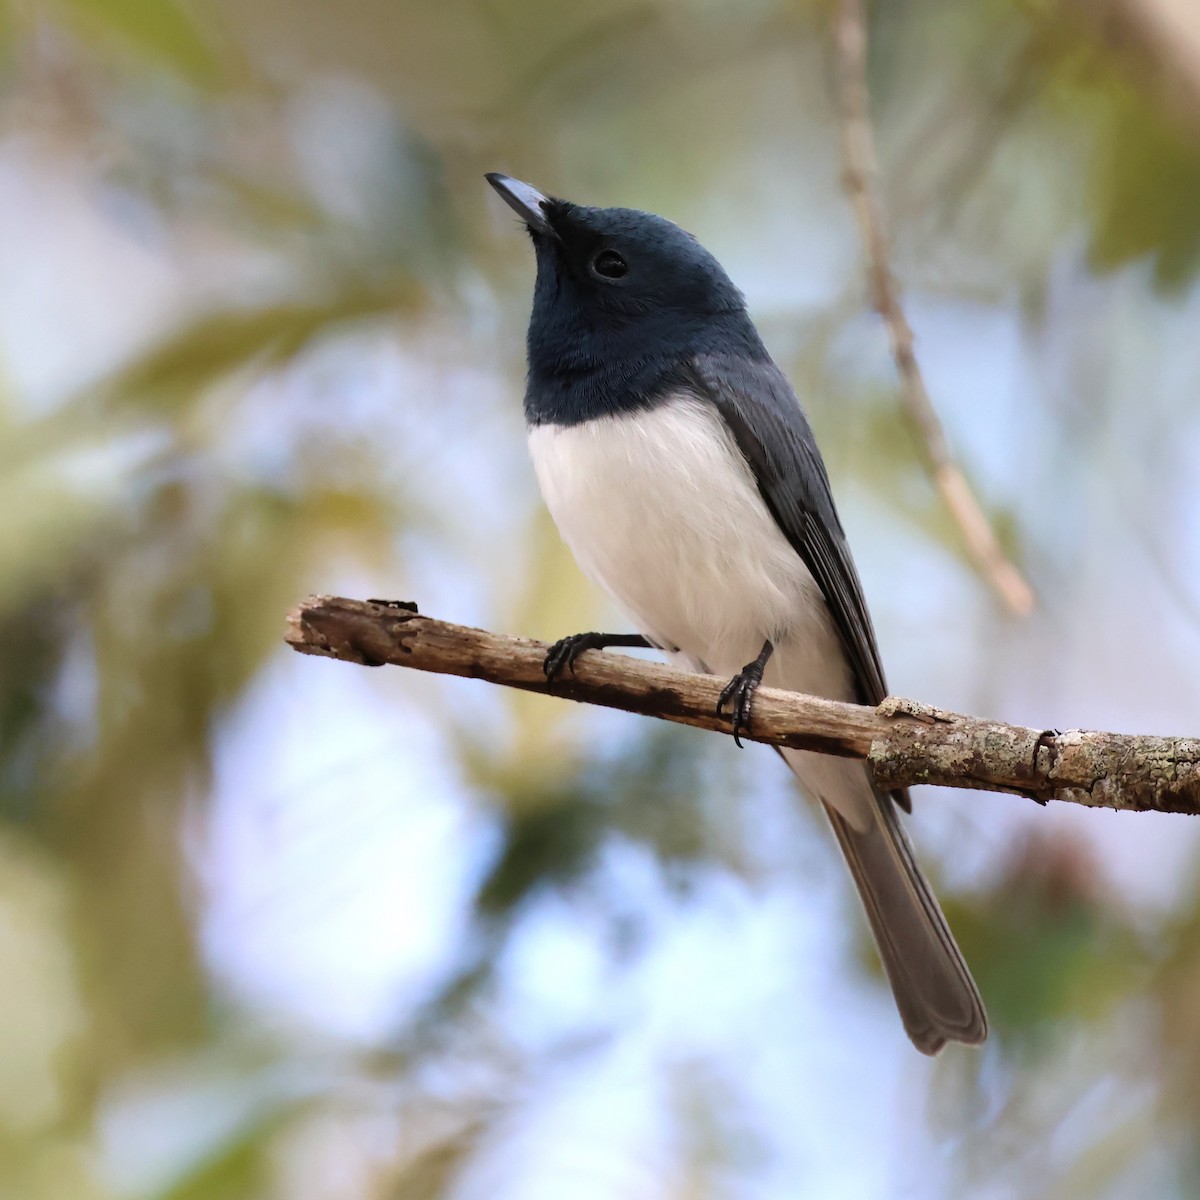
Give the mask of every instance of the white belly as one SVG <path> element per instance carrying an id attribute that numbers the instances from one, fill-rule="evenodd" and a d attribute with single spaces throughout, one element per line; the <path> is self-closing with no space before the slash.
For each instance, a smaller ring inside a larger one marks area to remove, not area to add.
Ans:
<path id="1" fill-rule="evenodd" d="M 767 684 L 847 700 L 854 692 L 837 633 L 817 584 L 766 508 L 750 470 L 718 412 L 711 406 L 686 395 L 648 411 L 603 418 L 571 427 L 544 425 L 530 429 L 529 446 L 544 499 L 561 533 L 582 569 L 613 598 L 646 637 L 719 675 L 733 675 L 757 655 L 768 637 L 777 647 L 764 679 Z"/>

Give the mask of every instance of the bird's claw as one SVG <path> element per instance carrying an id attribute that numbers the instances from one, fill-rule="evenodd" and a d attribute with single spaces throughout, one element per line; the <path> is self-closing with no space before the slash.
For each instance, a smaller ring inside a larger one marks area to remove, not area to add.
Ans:
<path id="1" fill-rule="evenodd" d="M 722 715 L 727 705 L 730 707 L 730 716 L 734 742 L 739 748 L 743 748 L 739 733 L 749 732 L 753 697 L 762 680 L 763 674 L 763 665 L 757 661 L 747 664 L 739 674 L 735 675 L 723 689 L 717 701 L 716 710 L 718 716 Z"/>
<path id="2" fill-rule="evenodd" d="M 570 669 L 572 676 L 575 672 L 574 667 L 575 660 L 585 651 L 591 649 L 603 649 L 605 642 L 601 634 L 586 632 L 567 636 L 560 639 L 551 646 L 543 661 L 543 672 L 548 682 L 554 681 L 565 667 Z"/>

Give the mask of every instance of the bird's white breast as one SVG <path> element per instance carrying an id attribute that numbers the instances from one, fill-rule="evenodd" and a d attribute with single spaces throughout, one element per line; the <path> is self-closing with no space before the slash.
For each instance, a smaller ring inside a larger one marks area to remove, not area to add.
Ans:
<path id="1" fill-rule="evenodd" d="M 715 673 L 732 675 L 757 655 L 767 637 L 777 645 L 765 682 L 840 698 L 854 694 L 835 629 L 818 586 L 766 507 L 751 471 L 717 409 L 683 393 L 649 410 L 601 418 L 573 426 L 539 425 L 529 431 L 529 447 L 544 498 L 561 533 L 583 570 L 631 617 L 641 632 L 668 650 L 674 648 Z"/>
<path id="2" fill-rule="evenodd" d="M 681 395 L 650 410 L 599 419 L 570 427 L 543 425 L 530 429 L 529 446 L 544 498 L 561 533 L 582 568 L 631 617 L 640 632 L 693 667 L 732 677 L 771 639 L 776 648 L 763 677 L 766 684 L 838 699 L 854 699 L 852 675 L 820 589 L 766 507 L 751 471 L 718 411 L 692 397 Z M 790 749 L 783 754 L 809 794 L 833 806 L 859 830 L 869 829 L 875 808 L 871 785 L 860 763 Z"/>

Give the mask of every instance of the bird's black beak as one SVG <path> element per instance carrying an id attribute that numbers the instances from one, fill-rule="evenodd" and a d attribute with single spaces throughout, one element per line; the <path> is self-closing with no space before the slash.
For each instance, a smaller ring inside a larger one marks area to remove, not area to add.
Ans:
<path id="1" fill-rule="evenodd" d="M 544 206 L 549 203 L 547 198 L 530 185 L 496 172 L 486 173 L 485 178 L 510 207 L 516 212 L 533 232 L 555 239 L 559 236 L 548 221 Z"/>

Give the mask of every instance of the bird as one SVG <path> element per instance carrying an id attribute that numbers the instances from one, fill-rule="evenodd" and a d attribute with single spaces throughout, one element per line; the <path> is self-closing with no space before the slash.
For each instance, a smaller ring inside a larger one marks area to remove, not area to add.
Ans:
<path id="1" fill-rule="evenodd" d="M 543 194 L 527 183 L 493 171 L 484 177 L 523 222 L 536 256 L 524 402 L 529 453 L 545 504 L 579 566 L 631 621 L 637 633 L 584 632 L 559 639 L 545 656 L 545 674 L 553 680 L 587 650 L 648 645 L 689 670 L 726 677 L 717 713 L 728 711 L 735 741 L 752 727 L 754 692 L 760 684 L 871 706 L 888 695 L 873 625 L 814 435 L 796 394 L 764 345 L 737 286 L 697 239 L 664 217 L 629 208 L 589 207 Z M 780 752 L 805 793 L 822 807 L 860 895 L 905 1031 L 918 1050 L 934 1056 L 950 1041 L 982 1044 L 989 1028 L 981 996 L 900 822 L 898 810 L 912 811 L 906 790 L 881 791 L 864 761 L 784 748 Z"/>

